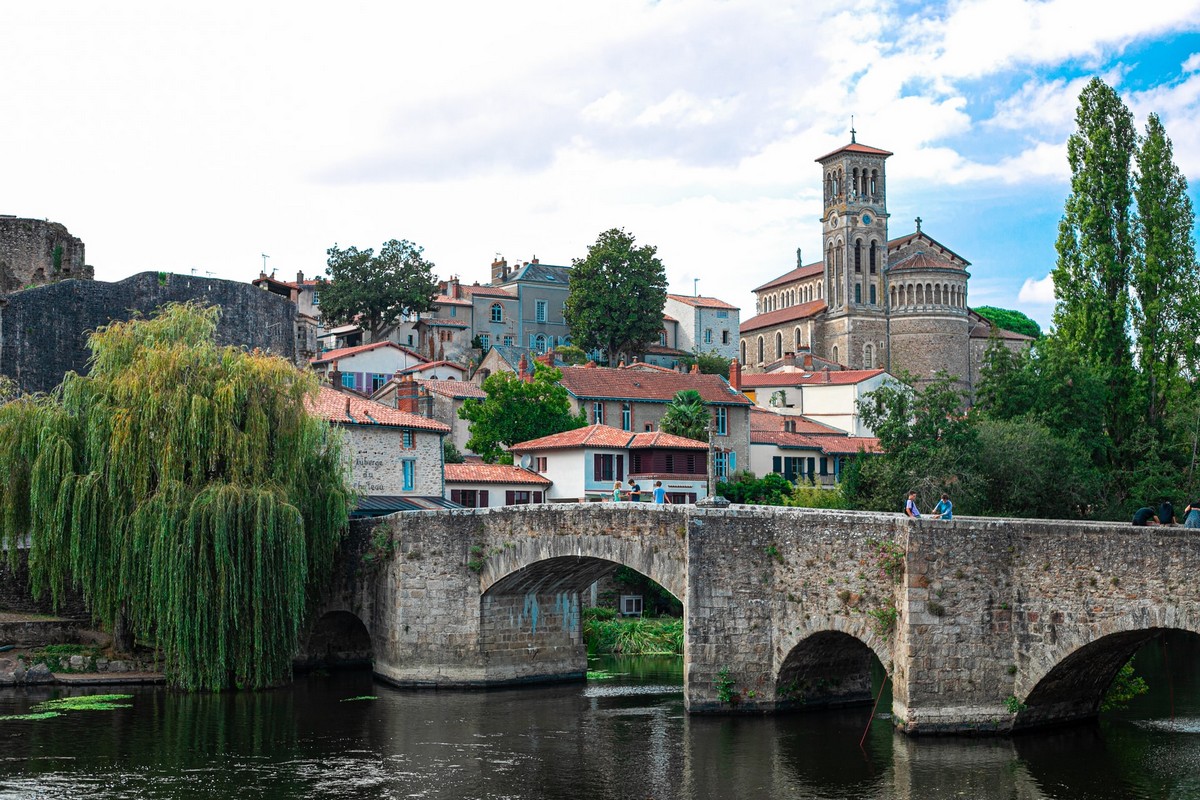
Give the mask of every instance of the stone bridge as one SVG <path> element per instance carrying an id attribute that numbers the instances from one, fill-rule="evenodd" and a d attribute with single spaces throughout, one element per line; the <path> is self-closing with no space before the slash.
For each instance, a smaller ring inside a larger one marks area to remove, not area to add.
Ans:
<path id="1" fill-rule="evenodd" d="M 358 529 L 344 548 L 337 573 L 306 633 L 306 658 L 350 651 L 372 658 L 377 677 L 403 687 L 462 687 L 583 678 L 587 663 L 581 632 L 581 600 L 592 583 L 621 564 L 657 581 L 683 602 L 685 621 L 685 699 L 689 712 L 765 712 L 870 701 L 870 670 L 877 660 L 892 680 L 894 720 L 908 733 L 1002 732 L 1093 717 L 1105 688 L 1136 649 L 1167 628 L 1200 633 L 1200 539 L 1185 529 L 1055 521 L 964 518 L 949 522 L 872 513 L 738 506 L 727 509 L 601 503 L 402 513 Z"/>

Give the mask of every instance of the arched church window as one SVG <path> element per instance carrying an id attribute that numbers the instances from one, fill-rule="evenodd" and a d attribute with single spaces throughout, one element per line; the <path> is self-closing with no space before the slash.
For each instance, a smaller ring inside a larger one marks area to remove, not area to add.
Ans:
<path id="1" fill-rule="evenodd" d="M 869 250 L 869 272 L 873 275 L 877 273 L 877 243 L 871 240 Z"/>
<path id="2" fill-rule="evenodd" d="M 783 357 L 783 338 L 781 332 L 777 332 L 775 339 L 775 355 L 777 359 Z"/>
<path id="3" fill-rule="evenodd" d="M 746 361 L 746 340 L 742 339 L 740 343 L 740 362 L 744 364 Z"/>
<path id="4" fill-rule="evenodd" d="M 764 353 L 765 341 L 764 337 L 760 335 L 757 340 L 757 361 L 761 364 L 764 360 Z"/>
<path id="5" fill-rule="evenodd" d="M 941 289 L 941 284 L 935 284 L 934 291 L 935 304 L 940 305 L 942 304 Z"/>
<path id="6" fill-rule="evenodd" d="M 794 331 L 794 345 L 795 351 L 801 349 L 802 344 L 802 340 L 801 331 L 800 327 L 796 327 Z"/>
<path id="7" fill-rule="evenodd" d="M 873 348 L 871 344 L 864 344 L 863 363 L 863 369 L 873 369 L 874 365 Z"/>
<path id="8" fill-rule="evenodd" d="M 877 170 L 872 170 L 870 174 L 870 194 L 874 197 L 877 192 L 877 177 L 878 175 Z"/>
<path id="9" fill-rule="evenodd" d="M 925 301 L 924 288 L 924 284 L 918 284 L 916 288 L 916 303 L 919 305 L 924 305 Z"/>
<path id="10" fill-rule="evenodd" d="M 890 292 L 890 303 L 893 308 L 897 307 L 897 296 L 895 287 L 891 287 Z"/>
<path id="11" fill-rule="evenodd" d="M 832 360 L 836 363 L 840 363 L 838 356 L 838 347 L 835 345 L 832 349 Z"/>
<path id="12" fill-rule="evenodd" d="M 855 273 L 862 273 L 862 244 L 861 239 L 856 239 L 854 247 L 854 269 Z"/>

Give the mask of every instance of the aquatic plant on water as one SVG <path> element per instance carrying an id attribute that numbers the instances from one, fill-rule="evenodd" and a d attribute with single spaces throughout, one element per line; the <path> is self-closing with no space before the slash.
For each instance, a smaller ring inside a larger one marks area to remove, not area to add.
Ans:
<path id="1" fill-rule="evenodd" d="M 215 344 L 218 308 L 187 304 L 166 306 L 151 318 L 111 323 L 89 336 L 89 375 L 69 374 L 51 396 L 21 397 L 0 407 L 0 540 L 13 560 L 28 535 L 31 589 L 59 606 L 69 587 L 78 586 L 96 618 L 119 633 L 128 632 L 161 648 L 170 684 L 187 689 L 258 688 L 287 679 L 309 590 L 333 560 L 334 549 L 347 524 L 348 492 L 342 477 L 340 441 L 327 424 L 306 413 L 303 401 L 316 390 L 316 379 L 283 359 Z"/>
<path id="2" fill-rule="evenodd" d="M 38 720 L 56 717 L 66 712 L 85 711 L 105 711 L 133 707 L 128 703 L 117 702 L 133 698 L 133 694 L 100 694 L 47 700 L 32 706 L 28 713 L 22 714 L 0 716 L 0 721 L 31 720 Z"/>

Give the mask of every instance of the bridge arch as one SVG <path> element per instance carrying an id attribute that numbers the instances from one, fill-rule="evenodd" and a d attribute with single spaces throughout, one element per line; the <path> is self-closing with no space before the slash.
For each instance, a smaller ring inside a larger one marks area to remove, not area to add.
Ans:
<path id="1" fill-rule="evenodd" d="M 805 707 L 826 707 L 861 703 L 871 699 L 871 668 L 877 660 L 890 677 L 891 671 L 891 651 L 887 641 L 880 637 L 871 625 L 856 617 L 831 617 L 812 620 L 781 638 L 776 651 L 776 709 L 781 710 Z"/>
<path id="2" fill-rule="evenodd" d="M 374 651 L 371 633 L 366 623 L 357 614 L 345 609 L 333 608 L 316 617 L 303 636 L 300 650 L 295 660 L 296 664 L 302 668 L 320 666 L 333 667 L 362 666 L 372 664 Z"/>
<path id="3" fill-rule="evenodd" d="M 1168 631 L 1179 630 L 1200 636 L 1200 619 L 1195 615 L 1164 608 L 1142 608 L 1096 626 L 1074 626 L 1074 635 L 1068 634 L 1034 660 L 1033 667 L 1017 677 L 1014 695 L 1023 705 L 1014 722 L 1014 730 L 1086 719 L 1096 716 L 1105 693 L 1120 669 L 1142 646 Z"/>

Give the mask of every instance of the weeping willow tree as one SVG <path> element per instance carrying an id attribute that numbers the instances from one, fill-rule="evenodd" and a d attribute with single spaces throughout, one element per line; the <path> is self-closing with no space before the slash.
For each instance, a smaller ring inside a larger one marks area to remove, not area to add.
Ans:
<path id="1" fill-rule="evenodd" d="M 115 630 L 121 628 L 160 648 L 171 684 L 187 689 L 260 688 L 287 680 L 309 591 L 326 571 L 347 523 L 348 491 L 343 481 L 339 441 L 324 422 L 306 414 L 303 399 L 316 389 L 315 380 L 283 359 L 214 344 L 218 308 L 189 304 L 165 306 L 151 318 L 112 323 L 89 336 L 90 370 L 85 377 L 70 372 L 52 395 L 17 398 L 0 407 L 0 538 L 12 560 L 27 542 L 31 590 L 58 605 L 70 588 L 79 589 L 96 619 Z"/>

